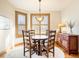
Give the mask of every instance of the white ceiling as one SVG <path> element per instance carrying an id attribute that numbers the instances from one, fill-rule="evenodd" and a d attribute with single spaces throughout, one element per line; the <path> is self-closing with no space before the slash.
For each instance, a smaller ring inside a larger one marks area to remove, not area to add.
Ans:
<path id="1" fill-rule="evenodd" d="M 61 10 L 66 7 L 70 5 L 69 4 L 73 1 L 71 0 L 42 0 L 41 3 L 41 10 L 44 11 L 48 11 L 55 10 L 57 11 Z M 9 2 L 17 8 L 24 9 L 30 11 L 38 11 L 39 7 L 39 4 L 38 0 L 8 0 Z"/>

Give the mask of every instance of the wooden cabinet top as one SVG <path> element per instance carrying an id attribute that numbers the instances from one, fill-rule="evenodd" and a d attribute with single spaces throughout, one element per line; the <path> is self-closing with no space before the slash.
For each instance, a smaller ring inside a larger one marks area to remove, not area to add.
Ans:
<path id="1" fill-rule="evenodd" d="M 74 34 L 64 33 L 59 33 L 59 35 L 63 35 L 72 36 L 79 36 L 78 34 Z"/>

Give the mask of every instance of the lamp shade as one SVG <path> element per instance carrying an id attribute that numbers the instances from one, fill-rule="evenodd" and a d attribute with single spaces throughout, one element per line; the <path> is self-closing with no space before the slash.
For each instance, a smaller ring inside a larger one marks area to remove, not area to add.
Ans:
<path id="1" fill-rule="evenodd" d="M 65 24 L 59 24 L 58 27 L 65 27 Z"/>
<path id="2" fill-rule="evenodd" d="M 39 16 L 36 16 L 36 20 L 40 22 L 45 18 L 42 16 L 41 15 L 41 0 L 37 0 L 39 1 Z"/>
<path id="3" fill-rule="evenodd" d="M 40 22 L 45 18 L 41 16 L 37 16 L 36 19 L 36 20 Z"/>
<path id="4" fill-rule="evenodd" d="M 59 30 L 60 34 L 63 26 L 64 28 L 66 25 L 61 23 L 61 24 L 58 25 Z"/>

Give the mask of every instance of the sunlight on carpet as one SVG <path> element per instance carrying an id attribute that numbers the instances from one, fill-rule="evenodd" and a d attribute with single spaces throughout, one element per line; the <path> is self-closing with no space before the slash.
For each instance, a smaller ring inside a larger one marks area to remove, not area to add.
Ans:
<path id="1" fill-rule="evenodd" d="M 26 56 L 23 56 L 23 46 L 19 46 L 17 47 L 16 47 L 10 51 L 5 55 L 5 58 L 29 58 L 29 53 L 26 53 Z M 56 47 L 55 48 L 55 57 L 54 58 L 64 58 L 64 54 L 63 51 Z M 39 57 L 36 53 L 32 55 L 32 58 L 46 58 L 46 56 L 44 55 L 40 56 Z M 50 53 L 49 57 L 52 58 L 53 58 L 53 57 L 51 53 Z"/>

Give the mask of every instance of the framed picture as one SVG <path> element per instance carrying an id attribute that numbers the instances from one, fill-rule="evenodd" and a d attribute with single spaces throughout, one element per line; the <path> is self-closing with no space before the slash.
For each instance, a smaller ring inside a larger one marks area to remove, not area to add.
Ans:
<path id="1" fill-rule="evenodd" d="M 0 17 L 0 30 L 8 30 L 10 27 L 9 19 L 7 17 L 1 16 Z"/>

